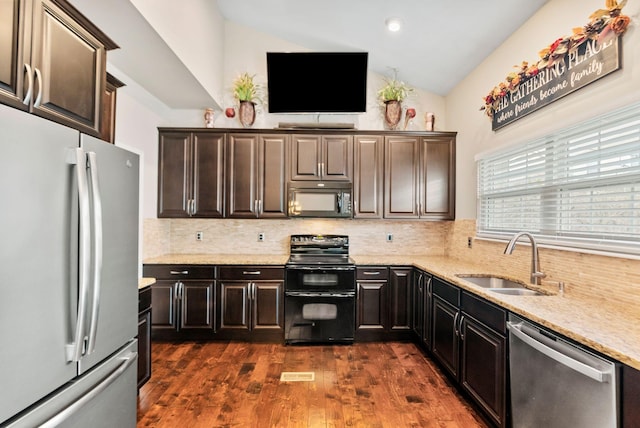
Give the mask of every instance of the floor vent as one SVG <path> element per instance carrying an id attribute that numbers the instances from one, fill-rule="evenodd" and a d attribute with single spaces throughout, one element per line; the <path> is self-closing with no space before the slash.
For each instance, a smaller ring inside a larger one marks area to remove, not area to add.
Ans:
<path id="1" fill-rule="evenodd" d="M 281 372 L 280 382 L 313 382 L 315 379 L 315 372 Z"/>

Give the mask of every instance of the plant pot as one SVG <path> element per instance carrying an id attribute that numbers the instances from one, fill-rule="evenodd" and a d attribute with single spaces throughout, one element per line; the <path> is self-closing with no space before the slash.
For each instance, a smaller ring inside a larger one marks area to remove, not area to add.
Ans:
<path id="1" fill-rule="evenodd" d="M 393 100 L 385 102 L 384 120 L 387 126 L 390 130 L 395 130 L 397 127 L 402 115 L 402 107 L 401 102 Z"/>
<path id="2" fill-rule="evenodd" d="M 243 127 L 247 128 L 252 126 L 255 120 L 255 103 L 248 101 L 241 101 L 239 107 L 238 116 L 239 120 Z"/>

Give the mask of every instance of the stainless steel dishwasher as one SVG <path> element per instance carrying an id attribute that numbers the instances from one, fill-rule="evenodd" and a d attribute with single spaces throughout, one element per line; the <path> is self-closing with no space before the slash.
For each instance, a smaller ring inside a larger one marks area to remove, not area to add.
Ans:
<path id="1" fill-rule="evenodd" d="M 573 427 L 588 428 L 618 427 L 617 382 L 617 368 L 615 364 L 578 347 L 563 339 L 510 313 L 507 326 L 509 331 L 512 423 L 514 428 L 569 428 Z"/>

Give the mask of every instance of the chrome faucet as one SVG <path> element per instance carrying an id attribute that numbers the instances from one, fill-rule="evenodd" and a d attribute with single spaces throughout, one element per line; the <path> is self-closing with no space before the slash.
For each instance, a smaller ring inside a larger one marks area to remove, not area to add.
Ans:
<path id="1" fill-rule="evenodd" d="M 527 232 L 519 232 L 513 236 L 507 245 L 504 251 L 504 254 L 512 254 L 515 248 L 517 240 L 521 237 L 525 236 L 529 239 L 531 243 L 532 253 L 532 260 L 530 282 L 536 285 L 540 285 L 541 279 L 546 277 L 546 274 L 540 271 L 540 266 L 538 248 L 537 244 L 533 235 Z"/>

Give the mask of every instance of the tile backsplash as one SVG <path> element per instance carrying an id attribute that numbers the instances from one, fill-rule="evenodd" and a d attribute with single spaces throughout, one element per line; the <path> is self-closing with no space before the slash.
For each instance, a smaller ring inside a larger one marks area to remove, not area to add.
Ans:
<path id="1" fill-rule="evenodd" d="M 475 220 L 457 220 L 452 222 L 322 219 L 267 220 L 203 219 L 144 219 L 143 257 L 148 258 L 168 254 L 289 254 L 289 235 L 294 234 L 347 234 L 350 238 L 350 251 L 352 255 L 411 255 L 447 256 L 464 261 L 486 265 L 488 273 L 500 273 L 518 278 L 525 282 L 529 281 L 531 257 L 530 247 L 524 243 L 519 243 L 512 255 L 503 255 L 505 243 L 475 239 Z M 561 281 L 566 283 L 566 294 L 596 296 L 604 301 L 640 304 L 640 261 L 629 259 L 540 248 L 541 270 L 547 274 L 546 283 Z M 203 241 L 196 241 L 196 232 L 203 232 Z M 264 242 L 258 242 L 259 233 L 265 233 Z M 468 237 L 472 237 L 472 248 L 467 248 Z M 387 234 L 393 234 L 393 242 L 387 242 Z"/>
<path id="2" fill-rule="evenodd" d="M 396 221 L 327 219 L 261 220 L 216 219 L 144 219 L 144 240 L 143 255 L 147 258 L 169 253 L 183 254 L 187 253 L 212 254 L 289 254 L 289 239 L 291 234 L 345 234 L 350 236 L 350 254 L 355 255 L 361 254 L 388 255 L 398 254 L 415 255 L 444 255 L 445 248 L 444 243 L 449 226 L 447 222 Z M 203 241 L 196 241 L 196 232 L 203 232 Z M 262 232 L 265 236 L 264 242 L 258 242 L 258 236 Z M 393 238 L 392 242 L 387 242 L 387 234 L 392 234 Z"/>

